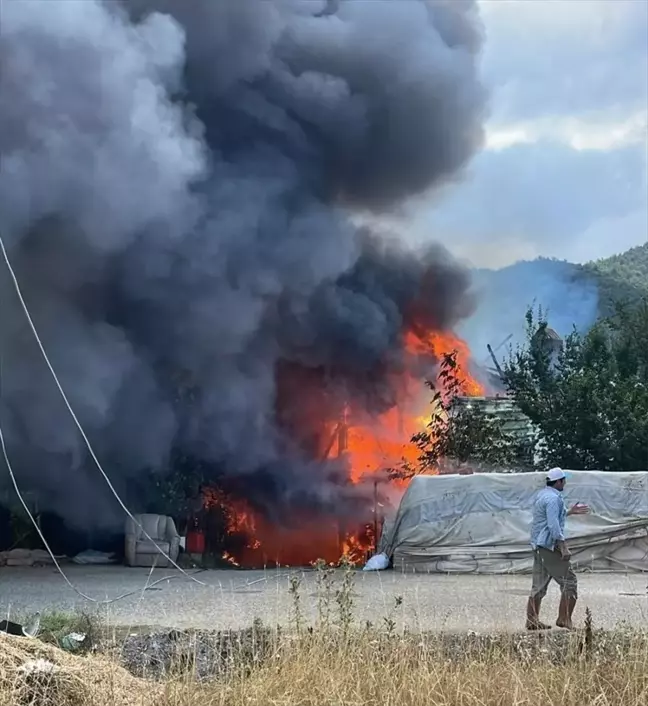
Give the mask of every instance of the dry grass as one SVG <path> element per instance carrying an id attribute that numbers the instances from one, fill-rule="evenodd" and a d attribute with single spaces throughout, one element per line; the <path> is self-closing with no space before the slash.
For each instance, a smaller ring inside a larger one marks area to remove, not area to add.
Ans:
<path id="1" fill-rule="evenodd" d="M 0 634 L 0 706 L 154 706 L 161 691 L 161 686 L 138 680 L 112 661 L 99 657 L 77 657 L 70 655 L 55 647 L 36 640 Z"/>
<path id="2" fill-rule="evenodd" d="M 212 681 L 195 681 L 190 671 L 180 674 L 175 669 L 159 682 L 132 677 L 115 663 L 99 657 L 75 657 L 36 641 L 1 636 L 0 641 L 0 705 L 10 706 L 271 706 L 645 706 L 648 702 L 648 635 L 628 632 L 596 636 L 588 648 L 581 635 L 552 638 L 503 636 L 486 639 L 473 636 L 421 636 L 388 634 L 371 629 L 342 631 L 334 628 L 326 632 L 305 630 L 300 636 L 275 634 L 273 649 L 266 651 L 263 661 L 250 669 L 233 668 Z M 22 664 L 40 658 L 55 664 L 58 671 L 35 679 L 21 672 Z"/>
<path id="3" fill-rule="evenodd" d="M 229 684 L 227 691 L 217 687 L 206 690 L 206 703 L 232 706 L 278 704 L 306 706 L 350 705 L 455 706 L 580 706 L 597 704 L 609 706 L 644 706 L 648 701 L 648 639 L 638 640 L 616 658 L 611 655 L 585 658 L 576 639 L 572 643 L 573 649 L 557 665 L 550 652 L 534 655 L 529 659 L 497 646 L 479 656 L 450 656 L 440 641 L 398 637 L 382 639 L 368 635 L 353 635 L 342 641 L 330 641 L 317 636 L 309 644 L 297 643 L 274 663 L 268 664 L 248 677 Z"/>

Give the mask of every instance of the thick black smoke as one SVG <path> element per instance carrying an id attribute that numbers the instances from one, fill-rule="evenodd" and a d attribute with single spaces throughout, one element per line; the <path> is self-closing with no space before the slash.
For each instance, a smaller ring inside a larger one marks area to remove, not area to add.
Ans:
<path id="1" fill-rule="evenodd" d="M 485 98 L 475 69 L 482 33 L 473 0 L 302 1 L 298 0 L 133 0 L 113 1 L 3 0 L 0 42 L 0 227 L 43 341 L 72 403 L 110 473 L 124 490 L 144 469 L 170 470 L 172 449 L 215 465 L 231 476 L 265 479 L 283 501 L 334 501 L 338 490 L 326 480 L 331 470 L 304 457 L 276 422 L 276 373 L 279 360 L 309 366 L 334 366 L 352 382 L 383 361 L 399 362 L 402 326 L 413 306 L 428 325 L 447 328 L 467 313 L 468 277 L 438 246 L 416 254 L 356 227 L 352 214 L 396 208 L 406 198 L 454 179 L 479 145 Z M 1 279 L 2 421 L 18 471 L 55 508 L 80 524 L 107 517 L 110 501 L 28 332 L 5 273 Z"/>

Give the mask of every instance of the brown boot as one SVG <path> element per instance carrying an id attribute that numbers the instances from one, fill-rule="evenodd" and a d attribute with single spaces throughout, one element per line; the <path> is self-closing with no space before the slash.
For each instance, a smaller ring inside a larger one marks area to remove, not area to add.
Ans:
<path id="1" fill-rule="evenodd" d="M 551 626 L 540 622 L 539 617 L 540 608 L 542 599 L 537 597 L 529 597 L 527 605 L 526 630 L 547 630 L 551 629 Z"/>
<path id="2" fill-rule="evenodd" d="M 556 624 L 557 626 L 568 630 L 574 630 L 572 619 L 572 615 L 576 604 L 576 598 L 562 593 L 559 607 L 558 618 Z"/>

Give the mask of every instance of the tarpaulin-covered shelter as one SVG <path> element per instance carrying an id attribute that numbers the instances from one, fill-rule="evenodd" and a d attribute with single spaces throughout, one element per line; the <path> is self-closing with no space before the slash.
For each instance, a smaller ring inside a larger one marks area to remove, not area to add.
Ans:
<path id="1" fill-rule="evenodd" d="M 541 473 L 485 473 L 470 475 L 417 476 L 413 478 L 402 499 L 395 517 L 385 523 L 379 548 L 391 561 L 395 569 L 420 572 L 507 573 L 531 572 L 533 554 L 528 540 L 534 496 L 545 484 L 545 475 Z M 591 515 L 568 517 L 566 535 L 577 568 L 595 571 L 648 571 L 648 472 L 567 471 L 568 479 L 564 493 L 567 506 L 578 502 L 590 505 Z"/>

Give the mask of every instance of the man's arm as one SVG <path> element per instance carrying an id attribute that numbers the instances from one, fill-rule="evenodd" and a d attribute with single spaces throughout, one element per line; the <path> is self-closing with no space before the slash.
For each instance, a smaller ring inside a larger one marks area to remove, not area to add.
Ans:
<path id="1" fill-rule="evenodd" d="M 558 496 L 550 498 L 546 504 L 546 516 L 548 529 L 552 540 L 557 548 L 563 556 L 568 556 L 568 551 L 565 544 L 565 539 L 560 522 L 560 514 L 562 499 Z"/>

